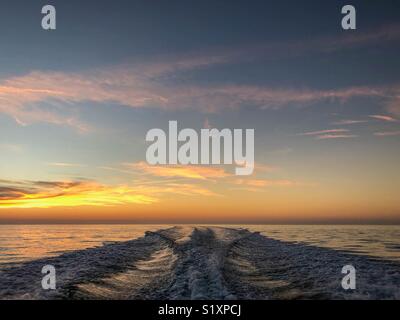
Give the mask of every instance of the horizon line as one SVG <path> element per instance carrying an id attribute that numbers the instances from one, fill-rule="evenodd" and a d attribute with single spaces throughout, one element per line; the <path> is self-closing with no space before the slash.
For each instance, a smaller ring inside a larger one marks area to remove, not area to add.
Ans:
<path id="1" fill-rule="evenodd" d="M 279 222 L 253 222 L 255 221 L 231 222 L 227 221 L 223 222 L 202 221 L 184 222 L 150 221 L 132 222 L 134 221 L 114 221 L 110 222 L 106 221 L 9 221 L 1 222 L 0 220 L 0 226 L 13 225 L 318 225 L 322 226 L 337 225 L 349 226 L 354 225 L 379 225 L 386 226 L 391 225 L 400 226 L 400 221 L 364 221 L 366 222 L 358 221 L 333 221 L 329 222 L 319 221 L 312 222 L 308 221 L 286 222 L 283 221 Z"/>

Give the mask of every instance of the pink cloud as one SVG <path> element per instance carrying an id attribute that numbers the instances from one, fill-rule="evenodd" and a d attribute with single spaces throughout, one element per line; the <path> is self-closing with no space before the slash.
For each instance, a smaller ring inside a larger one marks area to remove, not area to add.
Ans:
<path id="1" fill-rule="evenodd" d="M 161 82 L 153 81 L 145 74 L 150 73 L 153 77 L 157 72 L 161 72 L 162 68 L 149 71 L 143 67 L 126 67 L 80 73 L 33 72 L 27 75 L 8 79 L 0 83 L 0 111 L 13 117 L 19 124 L 27 124 L 38 121 L 75 127 L 82 131 L 87 131 L 87 127 L 74 117 L 44 110 L 38 107 L 39 102 L 51 100 L 52 104 L 57 104 L 67 109 L 70 103 L 89 101 L 101 103 L 114 102 L 134 108 L 156 107 L 166 109 L 194 108 L 207 112 L 230 108 L 238 108 L 244 104 L 248 104 L 263 108 L 275 108 L 293 104 L 309 104 L 325 100 L 345 100 L 359 96 L 385 96 L 384 90 L 364 87 L 357 87 L 340 90 L 310 90 L 280 89 L 252 86 L 214 86 L 210 87 L 190 86 L 180 86 L 170 87 Z"/>
<path id="2" fill-rule="evenodd" d="M 314 136 L 323 134 L 336 133 L 348 132 L 350 130 L 346 129 L 328 129 L 326 130 L 314 131 L 297 134 L 297 135 L 304 136 Z"/>
<path id="3" fill-rule="evenodd" d="M 163 177 L 174 177 L 192 179 L 199 180 L 203 180 L 221 178 L 229 177 L 231 175 L 222 168 L 206 166 L 194 165 L 189 166 L 181 165 L 161 165 L 157 166 L 149 165 L 144 162 L 140 162 L 136 163 L 131 163 L 125 164 L 125 166 L 138 171 L 147 173 L 154 176 Z"/>
<path id="4" fill-rule="evenodd" d="M 353 135 L 337 134 L 326 134 L 324 135 L 320 135 L 316 137 L 318 140 L 335 139 L 341 139 L 354 138 L 358 137 L 357 135 Z"/>
<path id="5" fill-rule="evenodd" d="M 379 120 L 390 122 L 398 122 L 398 120 L 390 116 L 386 115 L 371 115 L 368 117 L 373 118 Z"/>
<path id="6" fill-rule="evenodd" d="M 350 125 L 354 124 L 365 123 L 369 121 L 367 120 L 354 120 L 347 119 L 343 120 L 340 120 L 332 123 L 335 125 Z"/>
<path id="7" fill-rule="evenodd" d="M 81 132 L 89 131 L 90 127 L 81 121 L 78 116 L 71 111 L 71 104 L 88 101 L 100 103 L 113 102 L 133 108 L 144 108 L 155 107 L 169 110 L 174 109 L 192 108 L 206 112 L 214 112 L 221 109 L 238 108 L 245 104 L 263 109 L 284 107 L 290 105 L 308 105 L 318 102 L 330 100 L 345 101 L 354 97 L 379 97 L 387 100 L 389 112 L 398 112 L 399 88 L 367 87 L 353 87 L 335 90 L 317 90 L 307 89 L 273 88 L 258 86 L 226 85 L 201 86 L 195 85 L 174 85 L 168 84 L 169 77 L 179 72 L 192 70 L 251 59 L 265 58 L 267 53 L 276 59 L 286 52 L 293 54 L 304 54 L 311 50 L 323 52 L 342 50 L 348 47 L 367 45 L 380 41 L 390 41 L 400 38 L 400 26 L 394 25 L 373 31 L 335 38 L 325 38 L 264 45 L 244 46 L 237 48 L 222 48 L 179 56 L 164 56 L 138 64 L 128 64 L 119 66 L 80 72 L 47 72 L 35 71 L 25 75 L 6 79 L 0 82 L 0 112 L 8 115 L 21 125 L 27 125 L 34 122 L 44 122 L 72 127 Z M 41 103 L 45 101 L 55 108 L 43 110 Z"/>

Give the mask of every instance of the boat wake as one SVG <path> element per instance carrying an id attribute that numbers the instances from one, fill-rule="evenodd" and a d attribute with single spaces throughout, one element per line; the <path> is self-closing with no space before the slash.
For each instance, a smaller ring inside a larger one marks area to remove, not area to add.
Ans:
<path id="1" fill-rule="evenodd" d="M 209 227 L 184 227 L 180 226 L 147 233 L 142 237 L 131 241 L 110 243 L 99 247 L 65 253 L 57 257 L 40 259 L 4 269 L 0 271 L 0 299 L 164 299 L 168 300 L 183 299 L 216 299 L 220 300 L 247 299 L 400 299 L 400 263 L 343 252 L 337 250 L 275 240 L 254 232 L 239 228 Z M 43 290 L 41 284 L 42 277 L 41 270 L 44 265 L 52 265 L 56 268 L 57 290 Z M 342 267 L 349 264 L 353 265 L 357 271 L 357 289 L 345 291 L 342 287 Z"/>

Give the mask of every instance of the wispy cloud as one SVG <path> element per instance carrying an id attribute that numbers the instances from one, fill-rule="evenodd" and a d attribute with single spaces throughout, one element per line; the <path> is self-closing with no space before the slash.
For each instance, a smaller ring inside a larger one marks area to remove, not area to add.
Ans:
<path id="1" fill-rule="evenodd" d="M 384 132 L 375 132 L 374 135 L 377 136 L 381 137 L 388 136 L 398 136 L 400 135 L 400 131 L 386 131 Z"/>
<path id="2" fill-rule="evenodd" d="M 25 181 L 21 182 L 5 181 L 1 181 L 0 190 L 0 209 L 11 208 L 40 208 L 63 207 L 90 206 L 110 206 L 126 204 L 150 204 L 158 201 L 156 198 L 147 194 L 141 194 L 131 187 L 125 186 L 108 186 L 90 181 Z"/>
<path id="3" fill-rule="evenodd" d="M 384 121 L 389 122 L 397 122 L 399 121 L 395 118 L 391 116 L 385 115 L 369 115 L 370 118 L 374 118 L 375 119 Z"/>
<path id="4" fill-rule="evenodd" d="M 297 134 L 299 136 L 311 136 L 316 138 L 314 139 L 320 140 L 337 139 L 354 138 L 358 137 L 357 135 L 349 134 L 347 133 L 351 130 L 340 128 L 342 129 L 330 129 L 315 131 L 306 132 Z"/>
<path id="5" fill-rule="evenodd" d="M 223 47 L 205 50 L 199 54 L 197 53 L 185 56 L 191 63 L 186 62 L 181 64 L 175 62 L 174 64 L 183 66 L 187 69 L 191 68 L 193 63 L 198 67 L 208 67 L 217 64 L 223 64 L 263 59 L 266 60 L 288 59 L 313 53 L 327 54 L 375 45 L 377 43 L 391 43 L 400 39 L 400 24 L 391 24 L 367 30 L 361 30 L 355 35 L 353 34 L 343 33 L 339 36 L 325 36 L 281 42 L 256 43 L 250 44 L 248 43 L 233 47 Z M 164 71 L 173 69 L 164 67 L 157 69 Z"/>
<path id="6" fill-rule="evenodd" d="M 148 184 L 144 183 L 141 183 L 137 186 L 132 189 L 139 193 L 156 195 L 159 197 L 163 195 L 173 195 L 190 196 L 188 197 L 197 196 L 219 196 L 218 194 L 209 189 L 204 187 L 197 184 L 183 183 L 166 182 L 159 184 L 152 182 Z"/>
<path id="7" fill-rule="evenodd" d="M 362 123 L 366 123 L 369 121 L 367 120 L 359 120 L 343 119 L 345 120 L 341 120 L 331 123 L 334 125 L 349 125 Z"/>
<path id="8" fill-rule="evenodd" d="M 294 181 L 288 180 L 278 180 L 258 179 L 238 179 L 234 181 L 234 184 L 260 188 L 277 186 L 280 187 L 292 187 L 302 185 L 299 183 Z"/>
<path id="9" fill-rule="evenodd" d="M 135 171 L 144 172 L 152 177 L 138 183 L 142 186 L 138 190 L 140 191 L 148 187 L 160 193 L 168 192 L 185 195 L 189 189 L 189 193 L 203 195 L 220 195 L 220 193 L 216 193 L 210 190 L 210 182 L 213 187 L 215 182 L 226 190 L 234 186 L 235 190 L 239 185 L 243 191 L 255 191 L 252 189 L 258 189 L 257 192 L 264 188 L 279 187 L 286 187 L 305 186 L 305 184 L 286 179 L 265 179 L 261 177 L 270 172 L 278 170 L 278 168 L 263 164 L 257 163 L 255 176 L 250 179 L 240 179 L 233 174 L 229 174 L 222 168 L 199 166 L 151 166 L 143 162 L 125 165 Z M 194 182 L 190 184 L 181 183 L 186 180 Z M 188 190 L 184 187 L 181 191 L 180 188 L 188 185 Z M 166 178 L 168 180 L 159 180 Z"/>
<path id="10" fill-rule="evenodd" d="M 337 139 L 342 139 L 355 138 L 359 137 L 356 135 L 338 134 L 323 134 L 325 135 L 320 135 L 315 138 L 319 140 Z"/>
<path id="11" fill-rule="evenodd" d="M 325 129 L 327 130 L 314 131 L 306 132 L 297 134 L 297 135 L 302 136 L 318 136 L 323 134 L 338 133 L 349 132 L 349 130 L 347 129 Z"/>
<path id="12" fill-rule="evenodd" d="M 230 176 L 223 168 L 218 168 L 207 166 L 185 166 L 181 165 L 167 166 L 155 166 L 149 165 L 144 162 L 139 162 L 137 163 L 131 163 L 125 164 L 125 166 L 137 171 L 142 172 L 159 177 L 174 177 L 191 179 L 200 180 L 223 178 Z"/>
<path id="13" fill-rule="evenodd" d="M 322 44 L 322 49 L 328 51 L 334 51 L 345 50 L 351 48 L 368 46 L 373 45 L 377 43 L 382 43 L 386 42 L 397 41 L 400 37 L 400 24 L 390 24 L 388 25 L 384 25 L 378 28 L 363 31 L 359 33 L 355 34 L 349 34 L 338 37 L 332 38 L 324 38 L 318 41 Z"/>
<path id="14" fill-rule="evenodd" d="M 47 163 L 48 166 L 61 167 L 85 167 L 85 165 L 75 163 L 71 163 L 55 162 L 50 162 L 52 163 Z"/>
<path id="15" fill-rule="evenodd" d="M 5 79 L 0 82 L 0 111 L 14 118 L 17 123 L 24 126 L 34 122 L 43 122 L 72 127 L 81 132 L 90 131 L 90 127 L 79 119 L 79 114 L 75 114 L 71 106 L 76 103 L 88 101 L 99 103 L 114 102 L 131 108 L 146 108 L 155 107 L 170 110 L 178 110 L 184 108 L 193 108 L 206 112 L 213 112 L 228 108 L 238 108 L 244 105 L 249 105 L 261 108 L 277 108 L 289 105 L 305 105 L 328 100 L 336 100 L 345 101 L 354 97 L 379 97 L 385 99 L 390 110 L 397 110 L 396 98 L 400 90 L 395 87 L 388 88 L 378 87 L 353 87 L 341 89 L 323 90 L 283 88 L 274 88 L 255 86 L 215 84 L 211 86 L 201 85 L 183 85 L 168 80 L 178 73 L 214 66 L 220 64 L 233 63 L 246 59 L 256 59 L 265 58 L 265 53 L 272 54 L 275 59 L 282 56 L 282 52 L 301 54 L 314 50 L 324 52 L 330 52 L 356 46 L 361 46 L 385 40 L 391 41 L 400 38 L 400 27 L 396 25 L 369 32 L 335 38 L 325 38 L 276 44 L 244 46 L 238 49 L 228 48 L 221 48 L 183 56 L 165 56 L 142 62 L 80 72 L 48 72 L 35 71 L 25 75 Z M 54 108 L 42 108 L 43 101 Z"/>
<path id="16" fill-rule="evenodd" d="M 0 111 L 7 113 L 25 123 L 34 120 L 38 121 L 40 116 L 47 122 L 78 126 L 77 122 L 72 118 L 67 118 L 62 121 L 53 114 L 42 111 L 38 112 L 37 106 L 32 107 L 33 104 L 50 99 L 67 102 L 91 101 L 102 103 L 111 101 L 134 108 L 155 107 L 170 109 L 192 108 L 197 107 L 204 111 L 212 111 L 228 108 L 237 108 L 244 104 L 249 104 L 264 108 L 273 108 L 295 103 L 314 103 L 322 100 L 333 99 L 345 100 L 356 96 L 385 96 L 385 90 L 365 87 L 358 87 L 336 90 L 312 90 L 282 89 L 254 86 L 225 85 L 201 86 L 172 86 L 141 76 L 134 67 L 130 69 L 122 69 L 118 67 L 113 69 L 89 72 L 80 74 L 45 72 L 33 72 L 25 76 L 9 79 L 0 88 Z"/>
<path id="17" fill-rule="evenodd" d="M 78 119 L 76 115 L 70 113 L 56 111 L 60 106 L 59 102 L 53 101 L 52 104 L 54 110 L 47 110 L 39 104 L 49 99 L 55 99 L 63 93 L 58 90 L 46 89 L 45 75 L 38 78 L 32 78 L 31 81 L 38 81 L 38 83 L 30 83 L 25 79 L 30 75 L 13 78 L 0 82 L 0 112 L 8 115 L 15 119 L 17 125 L 25 126 L 34 122 L 42 122 L 72 127 L 81 132 L 85 132 L 89 131 L 90 127 Z M 58 80 L 49 78 L 48 81 L 56 81 Z M 55 83 L 53 86 L 58 87 Z"/>
<path id="18" fill-rule="evenodd" d="M 266 164 L 264 163 L 256 162 L 255 165 L 255 173 L 257 174 L 274 172 L 280 170 L 280 167 L 273 165 Z M 285 149 L 286 150 L 278 150 L 286 153 L 289 151 Z M 291 151 L 290 149 L 289 153 Z"/>

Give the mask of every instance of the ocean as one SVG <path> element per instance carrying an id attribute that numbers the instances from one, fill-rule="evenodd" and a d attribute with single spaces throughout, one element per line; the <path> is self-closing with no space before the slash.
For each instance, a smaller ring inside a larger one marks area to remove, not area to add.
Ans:
<path id="1" fill-rule="evenodd" d="M 282 225 L 171 226 L 163 225 L 0 225 L 0 299 L 224 299 L 400 299 L 400 226 Z M 42 266 L 54 265 L 57 271 L 57 290 L 49 292 L 42 289 L 40 283 Z M 344 265 L 353 265 L 357 273 L 357 290 L 347 291 L 342 288 L 341 280 L 345 275 L 341 272 Z"/>

